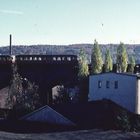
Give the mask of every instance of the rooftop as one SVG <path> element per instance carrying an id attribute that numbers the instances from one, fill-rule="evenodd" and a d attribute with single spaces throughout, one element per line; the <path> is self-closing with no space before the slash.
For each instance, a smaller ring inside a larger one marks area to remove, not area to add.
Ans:
<path id="1" fill-rule="evenodd" d="M 130 73 L 122 73 L 116 72 L 118 73 L 112 72 L 107 72 L 105 73 L 97 73 L 99 74 L 89 75 L 92 76 L 96 76 L 108 74 L 112 74 L 121 75 L 127 76 L 138 77 L 136 78 L 140 79 L 140 74 L 138 73 L 134 74 Z"/>

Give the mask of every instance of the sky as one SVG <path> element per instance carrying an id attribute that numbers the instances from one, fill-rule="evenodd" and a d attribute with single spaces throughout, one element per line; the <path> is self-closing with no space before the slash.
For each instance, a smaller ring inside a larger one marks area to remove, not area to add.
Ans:
<path id="1" fill-rule="evenodd" d="M 134 44 L 140 44 L 140 0 L 0 0 L 0 46 L 4 46 L 9 45 L 9 34 L 12 34 L 12 39 L 13 45 L 27 45 L 44 44 L 63 45 L 85 43 L 89 43 L 93 44 L 95 39 L 101 44 L 120 43 L 120 41 L 125 43 Z"/>

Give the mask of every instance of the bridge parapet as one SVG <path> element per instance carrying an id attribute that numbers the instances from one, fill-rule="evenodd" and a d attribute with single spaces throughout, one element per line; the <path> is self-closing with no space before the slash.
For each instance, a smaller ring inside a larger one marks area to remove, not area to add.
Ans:
<path id="1" fill-rule="evenodd" d="M 73 86 L 76 82 L 77 84 L 78 67 L 78 63 L 77 56 L 75 55 L 19 55 L 13 56 L 7 55 L 0 55 L 0 88 L 6 87 L 6 86 L 10 85 L 10 82 L 13 74 L 12 63 L 17 63 L 17 68 L 18 72 L 21 76 L 21 77 L 29 79 L 29 81 L 36 83 L 39 87 L 39 91 L 41 100 L 43 104 L 50 103 L 52 99 L 51 98 L 52 87 L 53 87 L 60 84 L 64 84 L 66 86 Z"/>
<path id="2" fill-rule="evenodd" d="M 49 63 L 58 62 L 76 62 L 77 60 L 77 56 L 75 55 L 17 55 L 15 59 L 19 62 L 19 61 L 26 62 L 45 62 Z"/>
<path id="3" fill-rule="evenodd" d="M 11 56 L 7 55 L 0 55 L 0 63 L 11 63 L 13 58 Z"/>

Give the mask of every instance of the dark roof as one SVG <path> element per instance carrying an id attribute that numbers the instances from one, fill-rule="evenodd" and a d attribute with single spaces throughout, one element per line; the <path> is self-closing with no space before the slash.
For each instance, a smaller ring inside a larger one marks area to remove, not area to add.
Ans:
<path id="1" fill-rule="evenodd" d="M 59 113 L 57 112 L 47 105 L 46 105 L 42 107 L 20 118 L 20 120 L 22 120 L 36 122 L 47 122 L 51 124 L 65 125 L 74 126 L 76 125 L 71 121 L 69 120 L 65 117 Z"/>
<path id="2" fill-rule="evenodd" d="M 111 72 L 108 72 L 104 73 L 100 73 L 92 75 L 89 76 L 97 76 L 107 74 L 112 74 L 121 75 L 128 76 L 137 77 L 139 79 L 140 78 L 140 74 L 136 74 L 126 73 L 119 73 Z"/>
<path id="3" fill-rule="evenodd" d="M 110 124 L 106 124 L 108 119 L 110 123 L 112 123 L 111 115 L 111 110 L 109 109 L 110 108 L 105 106 L 106 102 L 102 101 L 95 101 L 93 102 L 82 103 L 70 104 L 61 104 L 52 106 L 52 108 L 76 124 L 81 127 L 88 128 L 104 126 L 108 125 L 109 126 Z"/>
<path id="4" fill-rule="evenodd" d="M 113 102 L 109 100 L 105 100 L 106 99 L 102 100 L 89 102 L 84 102 L 72 104 L 61 104 L 52 106 L 52 108 L 75 123 L 81 128 L 87 129 L 92 128 L 109 128 L 113 127 L 113 129 L 116 124 L 115 120 L 117 115 L 122 111 L 124 111 L 131 114 L 130 112 Z"/>

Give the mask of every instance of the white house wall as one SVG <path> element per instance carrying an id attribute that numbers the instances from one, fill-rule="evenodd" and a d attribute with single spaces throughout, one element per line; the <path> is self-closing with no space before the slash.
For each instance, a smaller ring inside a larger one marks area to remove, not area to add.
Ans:
<path id="1" fill-rule="evenodd" d="M 137 105 L 137 114 L 140 114 L 140 80 L 138 80 L 138 85 L 137 98 L 136 107 Z"/>
<path id="2" fill-rule="evenodd" d="M 106 74 L 101 74 L 90 76 L 89 83 L 89 101 L 96 100 L 109 99 L 120 105 L 125 108 L 132 112 L 135 112 L 136 110 L 136 89 L 137 77 L 135 76 L 130 76 L 121 74 L 109 73 L 104 73 Z M 118 80 L 118 87 L 116 90 L 114 86 L 116 80 L 117 82 Z M 98 87 L 98 81 L 101 81 L 101 88 Z M 109 81 L 109 88 L 106 87 L 106 81 Z"/>

